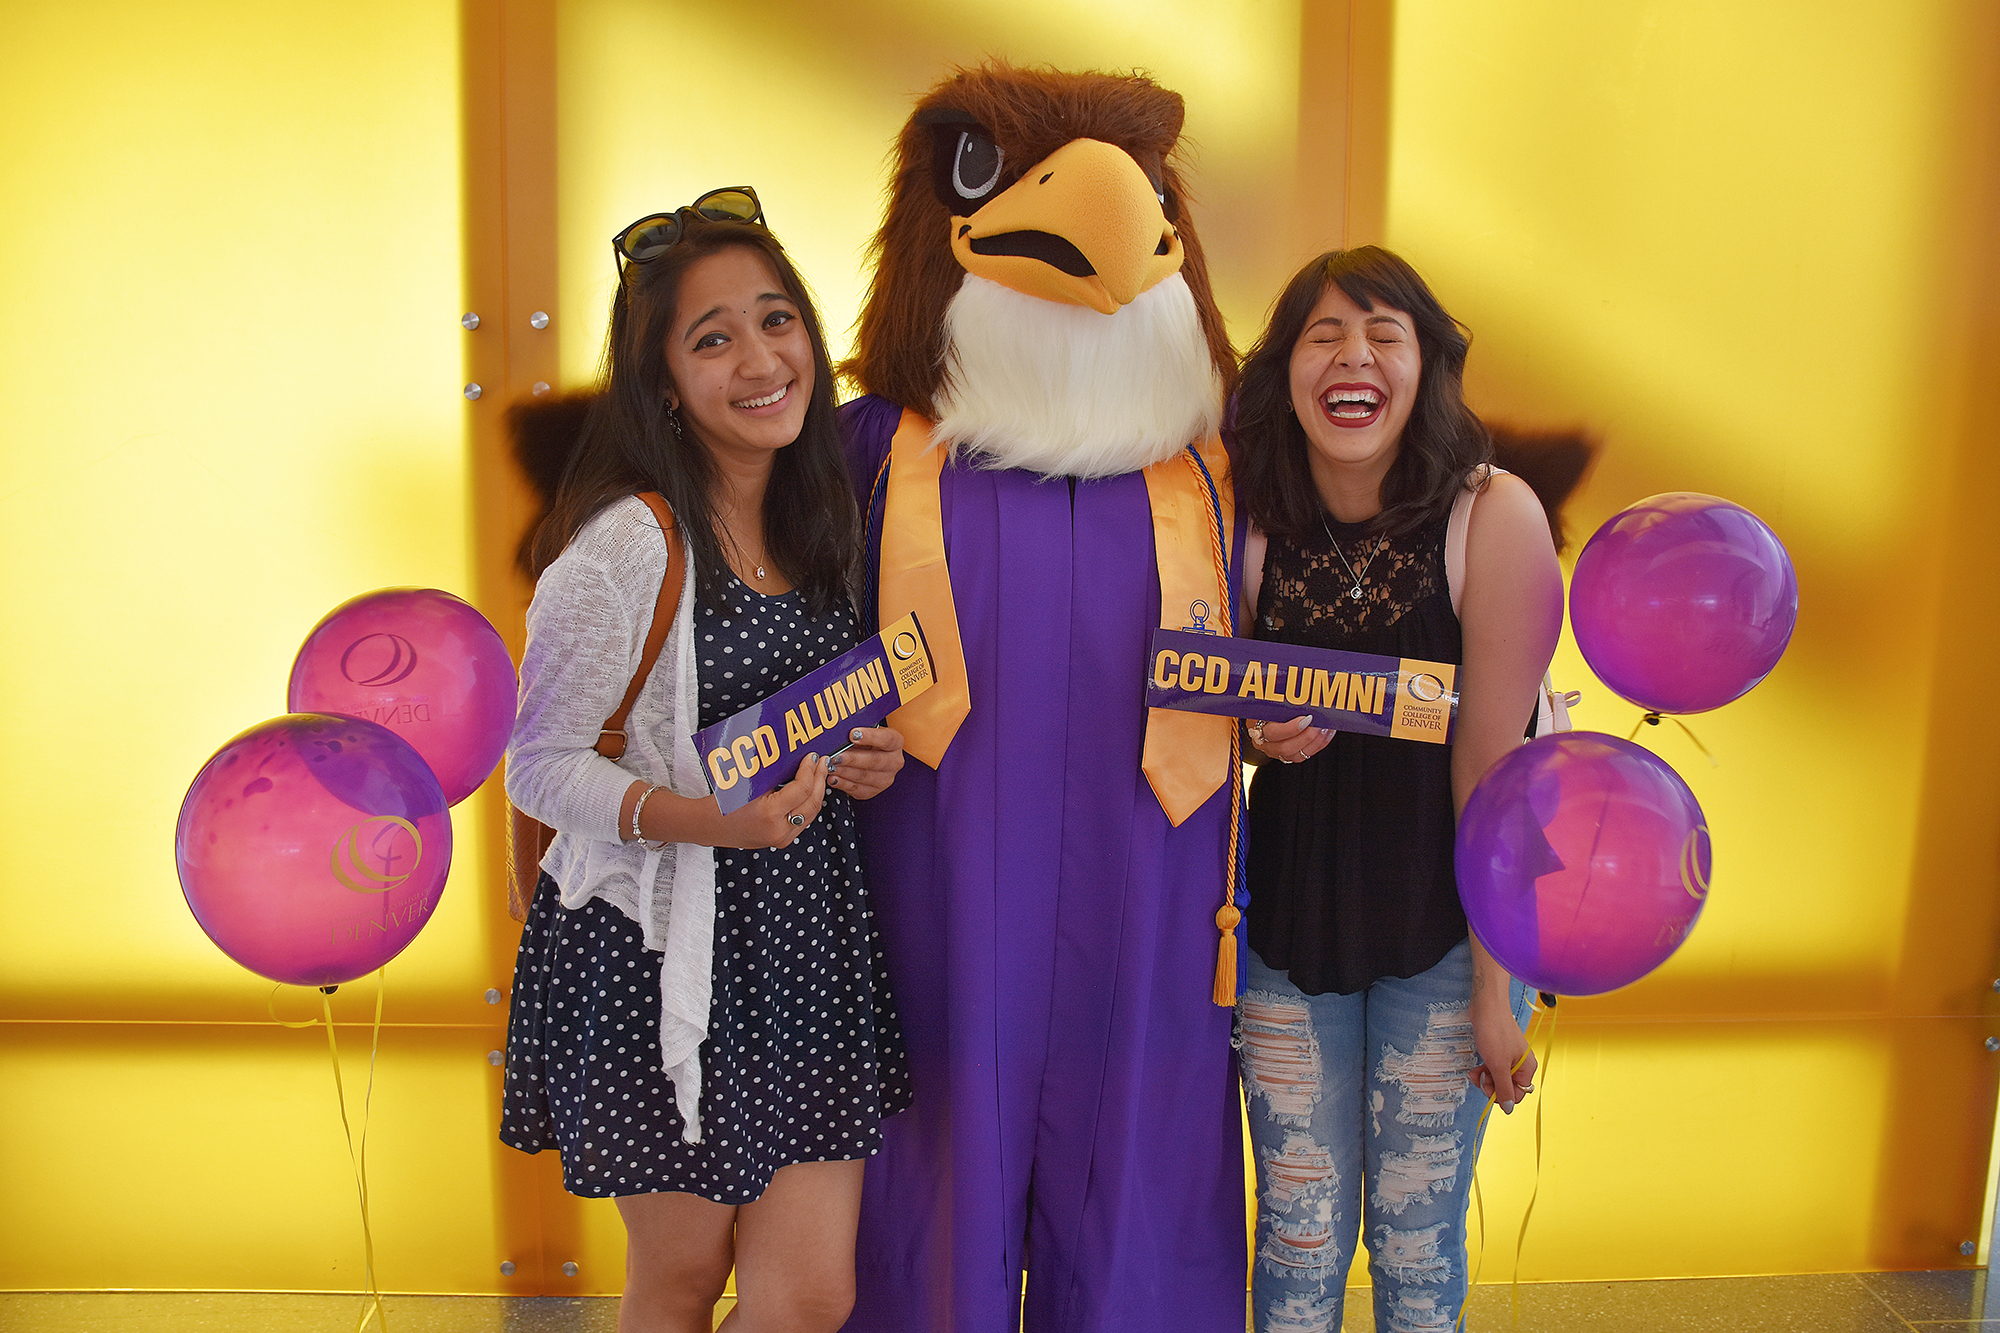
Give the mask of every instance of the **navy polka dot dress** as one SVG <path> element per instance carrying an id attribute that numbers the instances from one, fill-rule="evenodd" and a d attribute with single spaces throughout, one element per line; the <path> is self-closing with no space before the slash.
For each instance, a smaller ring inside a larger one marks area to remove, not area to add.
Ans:
<path id="1" fill-rule="evenodd" d="M 566 911 L 547 875 L 535 895 L 518 954 L 510 1019 L 501 1140 L 525 1151 L 560 1149 L 566 1189 L 588 1198 L 683 1190 L 726 1205 L 756 1201 L 779 1167 L 800 1162 L 859 1159 L 880 1148 L 879 1121 L 909 1104 L 908 1076 L 880 947 L 862 884 L 850 798 L 834 790 L 800 837 L 784 850 L 717 849 L 713 982 L 709 1034 L 701 1048 L 703 1143 L 688 1145 L 659 1059 L 660 954 L 643 949 L 640 928 L 599 899 Z M 695 636 L 701 727 L 713 725 L 854 646 L 857 625 L 846 605 L 815 619 L 798 591 L 765 598 L 732 578 L 727 613 L 696 605 Z"/>

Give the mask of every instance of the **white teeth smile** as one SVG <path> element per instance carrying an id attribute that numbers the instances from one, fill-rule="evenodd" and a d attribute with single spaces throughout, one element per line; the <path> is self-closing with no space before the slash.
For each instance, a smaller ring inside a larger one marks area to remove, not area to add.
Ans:
<path id="1" fill-rule="evenodd" d="M 739 408 L 753 409 L 771 405 L 780 401 L 788 394 L 790 386 L 786 385 L 764 397 L 751 399 L 736 402 L 732 405 Z"/>
<path id="2" fill-rule="evenodd" d="M 1322 400 L 1329 412 L 1336 416 L 1347 417 L 1364 417 L 1370 415 L 1382 405 L 1382 395 L 1373 389 L 1338 389 L 1328 393 Z"/>

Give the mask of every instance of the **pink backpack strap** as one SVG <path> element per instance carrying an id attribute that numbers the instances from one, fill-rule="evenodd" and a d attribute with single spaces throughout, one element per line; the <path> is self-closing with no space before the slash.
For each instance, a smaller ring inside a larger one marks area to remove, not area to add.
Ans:
<path id="1" fill-rule="evenodd" d="M 1462 599 L 1465 569 L 1466 546 L 1472 507 L 1482 489 L 1492 476 L 1505 475 L 1505 470 L 1491 465 L 1483 465 L 1469 475 L 1452 508 L 1448 523 L 1445 551 L 1445 558 L 1449 596 L 1454 615 L 1459 612 Z"/>
<path id="2" fill-rule="evenodd" d="M 1459 613 L 1463 592 L 1467 538 L 1472 507 L 1483 486 L 1493 476 L 1507 474 L 1504 469 L 1488 465 L 1469 476 L 1465 487 L 1455 500 L 1448 523 L 1445 556 L 1449 594 L 1454 614 Z M 1537 716 L 1534 735 L 1541 736 L 1554 731 L 1569 731 L 1572 726 L 1568 709 L 1579 701 L 1580 693 L 1557 691 L 1546 672 L 1538 694 Z"/>

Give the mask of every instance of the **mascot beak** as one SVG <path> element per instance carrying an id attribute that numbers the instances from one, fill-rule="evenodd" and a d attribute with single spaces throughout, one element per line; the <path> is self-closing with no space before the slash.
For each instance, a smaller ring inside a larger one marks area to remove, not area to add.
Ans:
<path id="1" fill-rule="evenodd" d="M 1166 218 L 1159 192 L 1131 155 L 1111 143 L 1080 138 L 1065 144 L 968 217 L 953 216 L 951 249 L 963 269 L 1024 294 L 1055 302 L 1084 306 L 1108 316 L 1181 268 L 1184 255 L 1178 232 Z"/>

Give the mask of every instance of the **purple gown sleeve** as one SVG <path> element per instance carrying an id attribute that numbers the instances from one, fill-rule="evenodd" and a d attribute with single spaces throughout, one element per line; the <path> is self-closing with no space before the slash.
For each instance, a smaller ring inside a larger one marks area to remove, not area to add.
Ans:
<path id="1" fill-rule="evenodd" d="M 842 406 L 840 420 L 843 445 L 864 524 L 864 561 L 859 608 L 870 631 L 878 625 L 877 576 L 881 536 L 881 495 L 876 492 L 876 484 L 902 414 L 902 407 L 877 395 L 866 395 Z"/>
<path id="2" fill-rule="evenodd" d="M 848 402 L 839 410 L 842 439 L 858 500 L 866 508 L 872 487 L 904 410 L 897 404 L 876 395 L 867 395 Z"/>

